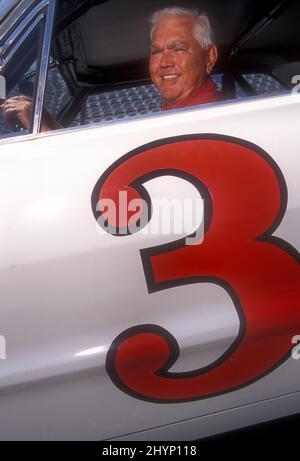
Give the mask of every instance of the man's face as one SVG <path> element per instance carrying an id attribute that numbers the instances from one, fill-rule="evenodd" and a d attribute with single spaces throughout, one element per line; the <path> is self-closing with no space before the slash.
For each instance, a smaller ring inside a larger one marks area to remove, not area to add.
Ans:
<path id="1" fill-rule="evenodd" d="M 150 71 L 151 79 L 165 101 L 170 103 L 189 96 L 196 88 L 200 87 L 207 77 L 207 72 L 208 52 L 202 48 L 193 35 L 193 21 L 187 18 L 169 18 L 160 22 L 154 31 L 152 38 L 150 64 Z"/>

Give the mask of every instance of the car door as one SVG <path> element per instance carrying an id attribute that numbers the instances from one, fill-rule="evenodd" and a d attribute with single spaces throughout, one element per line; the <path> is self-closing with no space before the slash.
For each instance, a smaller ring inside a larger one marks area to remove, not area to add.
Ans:
<path id="1" fill-rule="evenodd" d="M 300 95 L 288 94 L 191 108 L 91 126 L 70 128 L 38 134 L 45 83 L 45 61 L 41 56 L 32 133 L 3 139 L 0 146 L 1 254 L 1 313 L 0 332 L 6 340 L 6 360 L 1 360 L 1 439 L 92 440 L 120 438 L 179 439 L 198 437 L 272 417 L 299 411 L 299 364 L 292 356 L 293 338 L 300 332 L 299 297 L 299 218 L 300 194 L 298 185 L 299 165 L 296 124 L 300 114 Z M 47 17 L 43 46 L 46 59 L 49 55 L 53 9 Z"/>

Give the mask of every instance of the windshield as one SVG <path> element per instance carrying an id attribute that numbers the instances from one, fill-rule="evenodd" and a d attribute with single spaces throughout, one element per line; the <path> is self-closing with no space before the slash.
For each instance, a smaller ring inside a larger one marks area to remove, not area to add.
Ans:
<path id="1" fill-rule="evenodd" d="M 31 128 L 34 103 L 34 98 L 37 80 L 37 71 L 44 28 L 44 16 L 38 17 L 34 26 L 29 28 L 26 39 L 20 44 L 11 58 L 6 64 L 1 72 L 0 89 L 0 138 L 14 136 L 17 134 L 26 134 Z M 20 110 L 25 117 L 22 121 L 16 116 Z"/>
<path id="2" fill-rule="evenodd" d="M 21 1 L 15 0 L 0 0 L 0 22 L 2 21 L 5 16 L 9 13 L 11 9 L 15 7 Z"/>

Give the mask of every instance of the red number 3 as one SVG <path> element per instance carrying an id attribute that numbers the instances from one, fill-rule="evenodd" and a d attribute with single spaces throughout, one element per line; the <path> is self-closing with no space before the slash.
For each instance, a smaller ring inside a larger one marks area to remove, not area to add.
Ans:
<path id="1" fill-rule="evenodd" d="M 215 362 L 208 367 L 181 373 L 169 372 L 170 368 L 178 358 L 179 348 L 177 341 L 167 330 L 155 325 L 139 325 L 122 332 L 113 342 L 107 355 L 107 370 L 114 383 L 123 391 L 137 398 L 153 402 L 166 403 L 196 400 L 231 391 L 251 383 L 270 372 L 288 358 L 292 347 L 292 337 L 300 332 L 300 278 L 299 253 L 288 243 L 272 235 L 280 223 L 286 211 L 287 191 L 283 175 L 277 165 L 268 154 L 253 144 L 230 137 L 214 135 L 193 135 L 162 140 L 145 146 L 124 156 L 101 177 L 94 189 L 92 199 L 93 211 L 96 219 L 101 218 L 96 205 L 99 199 L 106 198 L 116 199 L 116 192 L 127 190 L 129 198 L 143 197 L 150 200 L 142 184 L 148 179 L 166 174 L 173 174 L 187 179 L 195 184 L 205 198 L 205 209 L 207 226 L 204 241 L 201 245 L 185 246 L 183 241 L 141 251 L 149 292 L 191 283 L 214 283 L 223 287 L 231 297 L 240 319 L 240 329 L 238 337 L 229 349 Z"/>

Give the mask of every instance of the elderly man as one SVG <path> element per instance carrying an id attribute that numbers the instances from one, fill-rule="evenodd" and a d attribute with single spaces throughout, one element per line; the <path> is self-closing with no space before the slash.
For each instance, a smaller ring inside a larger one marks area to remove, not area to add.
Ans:
<path id="1" fill-rule="evenodd" d="M 163 110 L 172 109 L 222 100 L 222 98 L 210 76 L 217 59 L 217 49 L 212 40 L 212 33 L 207 15 L 201 15 L 195 10 L 174 7 L 157 11 L 152 17 L 150 71 L 151 79 L 164 100 Z"/>
<path id="2" fill-rule="evenodd" d="M 196 10 L 174 7 L 160 10 L 154 13 L 151 18 L 151 53 L 149 67 L 152 81 L 160 93 L 164 101 L 161 110 L 166 110 L 219 101 L 223 99 L 210 76 L 217 59 L 217 49 L 213 42 L 210 24 L 207 15 L 200 15 Z M 29 129 L 32 110 L 32 102 L 29 98 L 22 96 L 17 96 L 7 100 L 2 106 L 5 118 L 8 122 L 16 120 L 20 121 L 25 128 Z M 43 117 L 41 131 L 47 131 L 62 128 L 47 112 Z"/>

